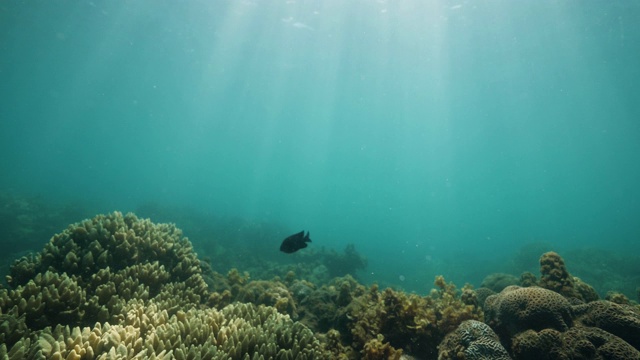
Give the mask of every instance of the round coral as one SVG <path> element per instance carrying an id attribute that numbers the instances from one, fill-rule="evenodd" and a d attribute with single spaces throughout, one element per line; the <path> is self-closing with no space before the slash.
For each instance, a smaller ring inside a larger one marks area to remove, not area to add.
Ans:
<path id="1" fill-rule="evenodd" d="M 487 297 L 485 304 L 485 321 L 501 335 L 510 337 L 520 332 L 530 329 L 539 331 L 548 328 L 565 331 L 572 325 L 571 310 L 571 304 L 563 296 L 550 290 L 537 287 L 522 288 L 517 286 L 506 287 L 501 293 Z"/>

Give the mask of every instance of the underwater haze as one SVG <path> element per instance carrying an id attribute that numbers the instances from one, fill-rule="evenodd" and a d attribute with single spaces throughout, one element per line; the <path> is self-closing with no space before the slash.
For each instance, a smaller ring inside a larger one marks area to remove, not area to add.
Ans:
<path id="1" fill-rule="evenodd" d="M 282 225 L 287 232 L 272 240 L 274 253 L 285 236 L 306 229 L 312 240 L 309 247 L 343 250 L 350 243 L 369 260 L 361 276 L 368 282 L 394 283 L 419 292 L 431 288 L 434 273 L 456 281 L 478 283 L 488 272 L 497 270 L 524 247 L 539 244 L 555 249 L 600 249 L 617 254 L 638 254 L 640 246 L 640 3 L 633 1 L 337 1 L 69 1 L 3 1 L 0 5 L 0 189 L 3 193 L 40 195 L 52 202 L 83 203 L 95 213 L 134 211 L 145 203 L 194 210 L 200 214 Z M 185 231 L 194 243 L 226 239 L 197 239 Z"/>

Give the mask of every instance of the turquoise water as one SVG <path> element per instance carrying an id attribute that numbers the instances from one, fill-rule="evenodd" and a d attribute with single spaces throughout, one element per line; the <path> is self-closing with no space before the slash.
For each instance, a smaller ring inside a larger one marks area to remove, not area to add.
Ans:
<path id="1" fill-rule="evenodd" d="M 206 213 L 281 224 L 292 232 L 310 230 L 313 245 L 341 250 L 350 242 L 370 260 L 363 279 L 399 283 L 418 290 L 431 286 L 432 275 L 440 273 L 461 283 L 479 279 L 464 277 L 481 270 L 480 279 L 525 245 L 542 242 L 555 249 L 596 247 L 622 253 L 639 253 L 640 228 L 640 3 L 629 1 L 491 1 L 487 2 L 383 1 L 3 1 L 0 6 L 0 184 L 4 192 L 42 195 L 53 201 L 90 203 L 95 212 L 132 211 L 148 201 L 169 206 L 186 206 Z M 274 239 L 274 252 L 282 239 Z"/>

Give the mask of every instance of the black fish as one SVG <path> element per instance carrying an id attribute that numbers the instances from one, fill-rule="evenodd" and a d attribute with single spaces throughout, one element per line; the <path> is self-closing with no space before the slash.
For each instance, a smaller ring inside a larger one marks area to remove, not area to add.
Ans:
<path id="1" fill-rule="evenodd" d="M 280 247 L 280 251 L 287 253 L 292 253 L 297 251 L 308 246 L 307 243 L 312 241 L 309 237 L 309 232 L 307 232 L 305 236 L 304 230 L 300 232 L 285 238 Z"/>

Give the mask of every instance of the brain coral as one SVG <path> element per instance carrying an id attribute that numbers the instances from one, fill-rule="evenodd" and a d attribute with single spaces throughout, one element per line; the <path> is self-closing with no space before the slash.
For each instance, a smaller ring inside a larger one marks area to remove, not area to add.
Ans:
<path id="1" fill-rule="evenodd" d="M 518 333 L 529 329 L 538 330 L 549 328 L 565 331 L 572 325 L 571 310 L 571 305 L 563 296 L 553 291 L 537 287 L 521 288 L 517 286 L 509 286 L 498 294 L 489 296 L 485 302 L 485 320 L 502 338 L 503 334 L 508 338 Z"/>
<path id="2" fill-rule="evenodd" d="M 511 360 L 511 358 L 506 350 L 502 345 L 498 337 L 492 329 L 484 323 L 476 320 L 468 320 L 463 322 L 453 332 L 449 333 L 438 347 L 439 353 L 438 360 L 481 360 L 485 359 L 502 360 Z"/>

